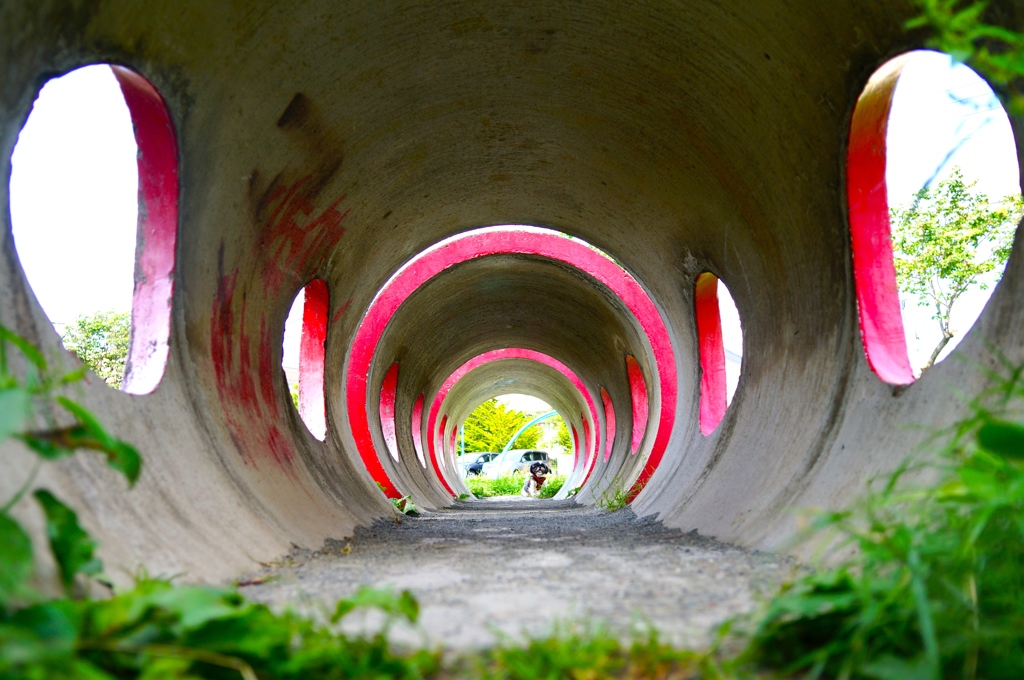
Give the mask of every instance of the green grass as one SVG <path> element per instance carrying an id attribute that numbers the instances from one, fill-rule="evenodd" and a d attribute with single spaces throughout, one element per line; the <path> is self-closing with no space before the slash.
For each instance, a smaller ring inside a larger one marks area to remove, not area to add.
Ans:
<path id="1" fill-rule="evenodd" d="M 507 474 L 494 479 L 485 478 L 481 476 L 471 476 L 466 479 L 466 485 L 473 494 L 478 497 L 487 497 L 517 495 L 521 492 L 525 479 L 523 475 Z"/>
<path id="2" fill-rule="evenodd" d="M 678 680 L 702 677 L 718 677 L 711 654 L 674 648 L 660 641 L 656 632 L 651 629 L 635 632 L 630 643 L 625 644 L 598 625 L 562 625 L 549 636 L 530 639 L 521 644 L 507 640 L 474 656 L 463 657 L 456 662 L 452 671 L 455 677 L 479 678 L 483 680 L 531 680 L 542 678 L 576 680 L 608 680 L 622 678 L 674 678 Z"/>
<path id="3" fill-rule="evenodd" d="M 486 497 L 520 495 L 525 481 L 524 475 L 511 474 L 502 476 L 496 479 L 490 479 L 479 476 L 470 476 L 465 480 L 468 488 L 476 497 Z M 565 476 L 553 475 L 548 477 L 539 494 L 539 498 L 551 498 L 559 491 L 565 481 Z"/>

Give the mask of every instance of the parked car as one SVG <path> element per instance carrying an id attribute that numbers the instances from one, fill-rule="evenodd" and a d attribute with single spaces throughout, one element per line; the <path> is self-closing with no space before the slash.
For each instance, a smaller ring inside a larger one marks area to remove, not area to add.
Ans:
<path id="1" fill-rule="evenodd" d="M 463 472 L 463 476 L 476 475 L 481 475 L 483 465 L 499 455 L 497 452 L 485 452 L 483 453 L 468 453 L 461 456 L 458 463 Z"/>
<path id="2" fill-rule="evenodd" d="M 495 478 L 512 473 L 517 474 L 524 474 L 534 462 L 543 462 L 554 471 L 556 466 L 546 451 L 529 449 L 514 449 L 499 455 L 490 462 L 483 464 L 482 475 L 489 478 Z"/>

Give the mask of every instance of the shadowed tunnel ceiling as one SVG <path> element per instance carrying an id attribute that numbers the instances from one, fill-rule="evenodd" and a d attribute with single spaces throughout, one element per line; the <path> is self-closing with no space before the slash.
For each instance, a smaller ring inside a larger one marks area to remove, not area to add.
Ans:
<path id="1" fill-rule="evenodd" d="M 88 63 L 118 63 L 144 76 L 164 100 L 177 149 L 177 230 L 168 363 L 153 393 L 129 396 L 92 379 L 80 397 L 114 432 L 142 449 L 147 471 L 130 495 L 100 462 L 78 456 L 45 473 L 99 537 L 107 564 L 220 579 L 300 545 L 315 547 L 391 511 L 372 467 L 425 508 L 444 506 L 459 489 L 416 451 L 412 424 L 422 394 L 421 447 L 439 444 L 473 406 L 509 385 L 545 398 L 581 431 L 580 502 L 591 503 L 608 484 L 636 482 L 633 509 L 674 526 L 750 546 L 775 549 L 793 534 L 791 507 L 840 505 L 922 439 L 922 430 L 955 418 L 964 406 L 945 386 L 978 389 L 992 346 L 1021 361 L 1023 263 L 1016 251 L 987 309 L 956 351 L 967 361 L 945 361 L 904 391 L 880 381 L 866 364 L 857 325 L 845 191 L 846 146 L 853 106 L 875 68 L 924 39 L 901 29 L 913 9 L 911 1 L 603 2 L 273 3 L 16 1 L 0 6 L 2 154 L 3 171 L 35 97 L 45 80 Z M 433 246 L 474 229 L 507 224 L 541 227 L 615 268 L 578 239 L 611 255 L 643 296 L 662 335 L 648 333 L 632 307 L 584 266 L 524 252 L 493 252 L 431 274 L 382 319 L 364 369 L 352 377 L 360 329 L 385 283 Z M 698 424 L 701 378 L 694 304 L 695 279 L 707 271 L 728 284 L 744 325 L 743 375 L 733 402 L 715 431 L 704 437 Z M 326 440 L 317 441 L 294 410 L 280 366 L 284 321 L 296 292 L 316 277 L 326 281 Z M 0 319 L 72 366 L 22 273 L 6 210 L 0 239 Z M 465 374 L 435 411 L 451 420 L 439 436 L 428 422 L 437 392 L 461 365 L 503 348 L 540 352 L 576 375 L 584 391 L 551 364 L 520 358 L 493 361 Z M 394 408 L 399 462 L 391 458 L 381 425 L 380 397 L 387 371 L 398 363 Z M 638 422 L 627 369 L 634 357 L 650 409 Z M 605 460 L 608 421 L 602 387 L 614 409 L 615 442 Z M 639 427 L 646 432 L 635 455 L 630 444 Z"/>

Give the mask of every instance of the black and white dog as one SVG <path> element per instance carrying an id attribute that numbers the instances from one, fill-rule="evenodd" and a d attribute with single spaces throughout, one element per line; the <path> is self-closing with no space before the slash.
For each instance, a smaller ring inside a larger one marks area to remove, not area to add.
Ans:
<path id="1" fill-rule="evenodd" d="M 522 496 L 533 497 L 537 497 L 543 484 L 545 483 L 547 475 L 552 474 L 550 469 L 544 462 L 534 462 L 530 467 L 523 487 L 521 493 Z"/>

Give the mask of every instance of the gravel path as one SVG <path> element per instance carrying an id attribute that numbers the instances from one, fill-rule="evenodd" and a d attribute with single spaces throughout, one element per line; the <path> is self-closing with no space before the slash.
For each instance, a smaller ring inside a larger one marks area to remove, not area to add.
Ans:
<path id="1" fill-rule="evenodd" d="M 612 513 L 562 500 L 476 500 L 414 518 L 381 521 L 343 541 L 329 541 L 320 551 L 297 549 L 263 570 L 240 579 L 246 596 L 276 606 L 288 605 L 314 614 L 365 584 L 412 590 L 420 602 L 422 624 L 429 640 L 449 650 L 466 650 L 494 644 L 496 630 L 513 636 L 545 634 L 557 622 L 576 621 L 599 622 L 622 634 L 638 622 L 653 622 L 665 639 L 679 645 L 702 646 L 720 621 L 753 607 L 757 593 L 769 592 L 794 569 L 791 562 L 774 555 L 753 552 L 697 535 L 667 528 L 652 519 L 639 519 L 628 509 Z M 352 620 L 348 627 L 375 626 L 373 620 Z M 414 632 L 395 631 L 398 640 Z"/>

